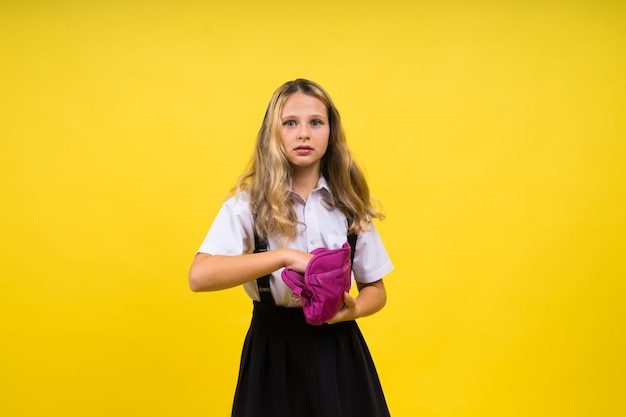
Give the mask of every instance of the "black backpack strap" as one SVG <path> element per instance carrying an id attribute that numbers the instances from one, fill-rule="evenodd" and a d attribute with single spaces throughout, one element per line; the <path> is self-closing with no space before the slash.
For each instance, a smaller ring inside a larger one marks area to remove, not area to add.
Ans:
<path id="1" fill-rule="evenodd" d="M 274 300 L 271 293 L 270 284 L 270 274 L 260 277 L 256 280 L 261 302 L 266 303 L 274 304 Z M 254 233 L 254 245 L 255 243 L 254 253 L 259 253 L 267 251 L 267 241 L 259 237 L 255 228 Z"/>
<path id="2" fill-rule="evenodd" d="M 351 252 L 350 257 L 351 264 L 353 263 L 356 247 L 356 243 L 358 235 L 354 233 L 352 233 L 347 236 L 348 242 L 351 248 Z"/>

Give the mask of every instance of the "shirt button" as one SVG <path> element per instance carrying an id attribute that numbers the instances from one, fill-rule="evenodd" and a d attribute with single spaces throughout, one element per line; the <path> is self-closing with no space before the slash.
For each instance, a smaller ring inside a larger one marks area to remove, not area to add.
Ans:
<path id="1" fill-rule="evenodd" d="M 315 239 L 311 239 L 310 242 L 311 245 L 313 245 L 317 242 L 316 241 Z"/>

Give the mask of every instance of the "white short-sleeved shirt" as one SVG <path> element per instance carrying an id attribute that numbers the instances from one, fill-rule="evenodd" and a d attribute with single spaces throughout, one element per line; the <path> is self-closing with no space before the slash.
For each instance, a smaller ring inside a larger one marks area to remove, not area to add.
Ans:
<path id="1" fill-rule="evenodd" d="M 295 192 L 291 192 L 298 219 L 305 224 L 298 226 L 298 234 L 295 240 L 287 244 L 286 247 L 308 252 L 320 247 L 331 249 L 340 248 L 347 240 L 347 217 L 339 210 L 331 207 L 324 201 L 333 201 L 326 181 L 323 177 L 319 180 L 317 188 L 312 191 L 307 202 Z M 254 249 L 253 217 L 249 207 L 248 193 L 243 192 L 227 200 L 220 210 L 198 252 L 214 255 L 224 255 L 231 256 L 252 253 Z M 392 270 L 393 266 L 373 223 L 368 231 L 363 231 L 358 234 L 353 265 L 354 280 L 364 283 L 370 283 L 382 278 Z M 291 298 L 291 289 L 284 284 L 281 278 L 282 268 L 272 273 L 270 282 L 271 291 L 277 305 L 291 307 L 300 306 L 300 302 Z M 256 281 L 253 280 L 243 285 L 246 292 L 255 301 L 260 299 Z M 271 237 L 268 242 L 268 251 L 282 247 Z"/>

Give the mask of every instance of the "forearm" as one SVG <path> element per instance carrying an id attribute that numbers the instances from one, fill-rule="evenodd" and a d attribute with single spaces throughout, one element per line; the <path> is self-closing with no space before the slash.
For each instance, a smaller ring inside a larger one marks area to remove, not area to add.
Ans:
<path id="1" fill-rule="evenodd" d="M 385 306 L 387 297 L 383 281 L 382 279 L 373 283 L 365 284 L 357 283 L 359 293 L 356 299 L 356 318 L 368 316 L 373 314 L 381 310 Z"/>
<path id="2" fill-rule="evenodd" d="M 189 285 L 192 291 L 215 291 L 234 287 L 268 274 L 284 266 L 285 262 L 283 251 L 275 250 L 262 253 L 248 254 L 237 256 L 229 256 L 211 255 L 200 253 L 196 255 L 189 272 Z"/>
<path id="3" fill-rule="evenodd" d="M 232 288 L 273 272 L 283 267 L 288 267 L 302 273 L 312 255 L 292 249 L 283 248 L 260 253 L 232 256 L 212 255 L 201 253 L 196 255 L 189 272 L 189 285 L 192 291 L 213 291 Z"/>

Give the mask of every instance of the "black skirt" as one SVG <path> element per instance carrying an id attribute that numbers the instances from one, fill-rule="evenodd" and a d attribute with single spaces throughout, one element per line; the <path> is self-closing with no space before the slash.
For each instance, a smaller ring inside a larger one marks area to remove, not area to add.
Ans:
<path id="1" fill-rule="evenodd" d="M 286 308 L 267 303 L 254 302 L 253 318 L 243 346 L 238 382 L 235 394 L 232 417 L 384 417 L 390 415 L 373 361 L 364 339 L 355 321 L 319 326 L 307 324 L 301 308 Z"/>

